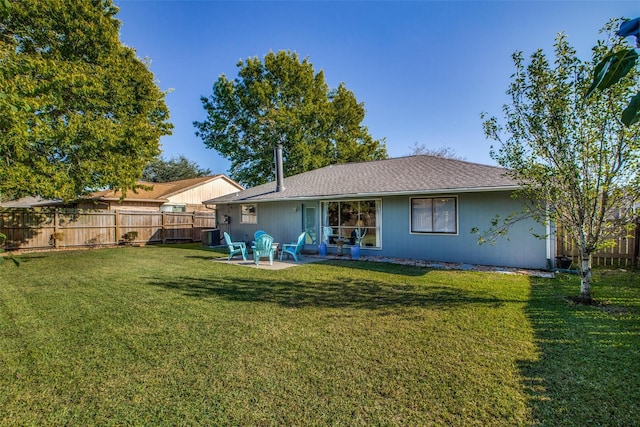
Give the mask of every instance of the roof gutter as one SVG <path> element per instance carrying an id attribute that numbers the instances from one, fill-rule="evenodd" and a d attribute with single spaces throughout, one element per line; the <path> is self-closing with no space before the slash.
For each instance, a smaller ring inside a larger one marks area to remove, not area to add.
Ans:
<path id="1" fill-rule="evenodd" d="M 235 204 L 259 202 L 273 202 L 286 201 L 309 200 L 318 200 L 335 199 L 373 197 L 406 196 L 432 194 L 436 195 L 440 194 L 475 193 L 501 191 L 513 191 L 519 189 L 521 186 L 500 186 L 496 187 L 482 187 L 484 188 L 472 187 L 443 189 L 425 190 L 420 190 L 393 192 L 348 193 L 325 195 L 300 196 L 282 197 L 258 198 L 250 197 L 218 200 L 214 203 L 223 204 Z"/>
<path id="2" fill-rule="evenodd" d="M 98 198 L 86 199 L 98 202 L 103 201 L 114 201 L 122 203 L 123 202 L 136 202 L 159 203 L 165 203 L 169 201 L 169 199 L 162 198 L 158 199 L 148 199 L 126 198 L 122 199 L 118 198 L 104 197 L 100 197 Z"/>

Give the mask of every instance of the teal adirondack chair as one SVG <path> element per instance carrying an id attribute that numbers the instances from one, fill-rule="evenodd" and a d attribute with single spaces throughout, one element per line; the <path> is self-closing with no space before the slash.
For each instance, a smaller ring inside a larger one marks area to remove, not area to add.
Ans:
<path id="1" fill-rule="evenodd" d="M 323 239 L 322 239 L 325 244 L 329 244 L 330 243 L 329 240 L 332 235 L 333 235 L 333 231 L 332 227 L 324 226 L 323 228 L 322 226 L 323 232 Z"/>
<path id="2" fill-rule="evenodd" d="M 241 254 L 244 261 L 248 260 L 247 259 L 247 250 L 245 242 L 233 242 L 231 238 L 227 232 L 224 232 L 224 238 L 228 247 L 229 251 L 229 259 L 230 261 L 235 254 Z"/>
<path id="3" fill-rule="evenodd" d="M 259 266 L 259 259 L 263 257 L 269 257 L 270 265 L 273 265 L 274 253 L 273 242 L 274 238 L 266 233 L 259 235 L 255 241 L 255 245 L 253 249 L 253 255 L 255 264 Z"/>
<path id="4" fill-rule="evenodd" d="M 281 262 L 285 253 L 287 254 L 287 258 L 292 255 L 296 262 L 298 262 L 298 257 L 302 258 L 301 252 L 304 246 L 306 236 L 307 232 L 303 232 L 298 236 L 297 242 L 288 244 L 283 244 L 282 250 L 280 256 Z"/>
<path id="5" fill-rule="evenodd" d="M 364 238 L 367 232 L 367 229 L 360 231 L 360 229 L 356 229 L 356 243 L 358 246 L 362 246 L 362 241 Z"/>

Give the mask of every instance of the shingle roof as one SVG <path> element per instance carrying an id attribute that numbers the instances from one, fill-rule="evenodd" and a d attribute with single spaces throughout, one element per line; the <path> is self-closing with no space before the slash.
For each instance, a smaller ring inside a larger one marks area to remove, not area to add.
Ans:
<path id="1" fill-rule="evenodd" d="M 358 163 L 352 163 L 333 165 L 284 178 L 283 182 L 285 189 L 280 192 L 275 192 L 275 182 L 265 184 L 210 200 L 207 204 L 255 201 L 264 201 L 348 196 L 402 194 L 423 192 L 428 193 L 440 193 L 450 191 L 479 191 L 517 188 L 518 184 L 505 174 L 505 169 L 498 167 L 426 155 L 413 156 Z"/>
<path id="2" fill-rule="evenodd" d="M 151 189 L 145 189 L 141 188 L 127 191 L 127 197 L 123 200 L 132 201 L 139 201 L 165 203 L 171 196 L 217 179 L 223 179 L 236 186 L 240 189 L 243 187 L 222 173 L 215 175 L 181 180 L 163 183 L 146 182 L 141 181 L 137 184 L 149 187 Z M 0 207 L 11 208 L 41 207 L 48 206 L 59 206 L 65 204 L 60 200 L 48 200 L 37 197 L 25 197 L 21 199 L 0 203 Z M 104 190 L 91 193 L 86 199 L 93 200 L 114 201 L 119 200 L 122 195 L 122 191 Z"/>
<path id="3" fill-rule="evenodd" d="M 197 186 L 220 178 L 225 179 L 234 184 L 240 186 L 236 183 L 222 174 L 216 175 L 181 180 L 163 183 L 145 182 L 139 182 L 138 184 L 151 187 L 150 189 L 139 189 L 127 191 L 127 195 L 125 199 L 126 200 L 166 201 L 168 197 L 187 190 Z M 92 194 L 90 198 L 98 200 L 119 200 L 122 195 L 122 191 L 104 190 Z"/>
<path id="4" fill-rule="evenodd" d="M 9 202 L 0 203 L 0 207 L 7 208 L 28 208 L 41 207 L 54 206 L 59 205 L 63 203 L 60 199 L 42 199 L 41 197 L 37 197 L 29 196 L 30 197 L 25 197 L 15 200 L 7 201 Z"/>

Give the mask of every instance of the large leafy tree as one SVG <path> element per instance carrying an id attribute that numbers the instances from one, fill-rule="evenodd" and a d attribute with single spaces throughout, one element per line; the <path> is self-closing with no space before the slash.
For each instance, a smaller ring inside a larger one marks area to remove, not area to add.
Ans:
<path id="1" fill-rule="evenodd" d="M 70 199 L 100 188 L 130 189 L 135 187 L 145 165 L 159 154 L 159 138 L 171 131 L 163 92 L 159 90 L 146 63 L 137 58 L 134 50 L 123 45 L 119 39 L 120 22 L 115 17 L 118 10 L 111 0 L 71 0 L 15 1 L 2 0 L 0 4 L 0 179 L 0 192 L 4 197 L 30 195 L 54 198 Z"/>
<path id="2" fill-rule="evenodd" d="M 586 98 L 594 68 L 607 52 L 621 49 L 621 39 L 612 34 L 613 21 L 602 31 L 608 36 L 596 44 L 591 61 L 581 61 L 563 34 L 559 35 L 555 44 L 555 56 L 552 63 L 541 50 L 535 52 L 526 64 L 522 52 L 514 54 L 515 71 L 508 92 L 511 102 L 504 106 L 504 124 L 494 117 L 485 118 L 484 126 L 487 136 L 501 143 L 498 150 L 492 150 L 492 156 L 523 187 L 516 195 L 528 201 L 528 213 L 542 220 L 549 219 L 561 224 L 576 243 L 580 257 L 581 281 L 580 298 L 585 302 L 591 302 L 591 255 L 607 243 L 606 237 L 616 217 L 623 221 L 631 205 L 640 195 L 639 129 L 625 127 L 620 118 L 629 96 L 638 90 L 633 70 L 614 87 L 607 91 L 598 91 Z M 495 221 L 493 231 L 501 231 L 510 223 Z"/>
<path id="3" fill-rule="evenodd" d="M 222 74 L 214 84 L 212 96 L 200 98 L 208 116 L 204 122 L 193 122 L 197 129 L 196 134 L 202 138 L 206 146 L 215 150 L 231 161 L 231 177 L 248 187 L 264 183 L 274 178 L 274 148 L 279 144 L 283 145 L 285 175 L 292 175 L 332 164 L 379 159 L 387 157 L 384 141 L 374 140 L 362 124 L 365 114 L 364 106 L 356 100 L 355 95 L 342 84 L 331 90 L 327 85 L 322 71 L 316 73 L 311 63 L 306 59 L 301 61 L 296 53 L 285 51 L 267 54 L 262 61 L 256 57 L 238 62 L 239 74 L 233 82 Z"/>
<path id="4" fill-rule="evenodd" d="M 212 174 L 209 169 L 203 169 L 195 162 L 188 160 L 185 156 L 181 156 L 171 158 L 167 160 L 160 157 L 148 164 L 143 171 L 142 180 L 149 182 L 169 182 L 173 181 L 207 176 Z"/>

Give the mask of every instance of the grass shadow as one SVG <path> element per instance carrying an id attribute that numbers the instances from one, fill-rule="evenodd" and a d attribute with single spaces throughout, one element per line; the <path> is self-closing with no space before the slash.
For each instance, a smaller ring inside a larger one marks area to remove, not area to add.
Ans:
<path id="1" fill-rule="evenodd" d="M 426 267 L 390 263 L 386 262 L 366 261 L 348 260 L 350 259 L 340 260 L 326 259 L 328 260 L 322 261 L 323 265 L 330 265 L 347 268 L 361 270 L 369 272 L 378 272 L 382 273 L 416 277 L 424 275 L 433 270 Z"/>
<path id="2" fill-rule="evenodd" d="M 197 277 L 178 277 L 169 282 L 152 278 L 148 279 L 150 285 L 181 292 L 185 295 L 198 298 L 223 298 L 230 301 L 271 303 L 286 307 L 305 307 L 309 306 L 331 308 L 374 309 L 387 309 L 395 307 L 426 307 L 445 308 L 462 304 L 476 304 L 499 306 L 507 302 L 499 298 L 480 292 L 467 291 L 444 285 L 422 286 L 352 278 L 319 280 L 287 280 L 279 277 L 276 283 L 264 278 L 253 278 L 219 274 L 216 278 L 205 279 Z"/>
<path id="3" fill-rule="evenodd" d="M 520 366 L 525 388 L 536 425 L 547 426 L 576 426 L 593 425 L 622 426 L 637 425 L 640 418 L 640 371 L 637 366 L 640 361 L 640 318 L 637 308 L 628 309 L 572 305 L 565 296 L 577 293 L 579 286 L 579 277 L 562 275 L 553 281 L 537 281 L 532 284 L 532 292 L 526 314 L 534 329 L 536 344 L 539 350 L 539 360 L 532 362 L 522 362 Z M 636 304 L 640 293 L 635 285 Z"/>
<path id="4" fill-rule="evenodd" d="M 371 272 L 377 272 L 407 276 L 422 276 L 432 269 L 421 266 L 406 265 L 383 262 L 378 262 L 362 260 L 353 260 L 346 257 L 343 259 L 335 259 L 327 258 L 320 261 L 324 265 L 330 265 L 355 269 Z M 176 249 L 199 250 L 203 252 L 203 256 L 188 256 L 188 258 L 201 259 L 211 259 L 212 256 L 223 257 L 228 256 L 228 250 L 226 246 L 209 247 L 203 246 L 199 243 L 185 243 L 179 244 L 153 245 L 154 248 L 167 249 Z"/>

